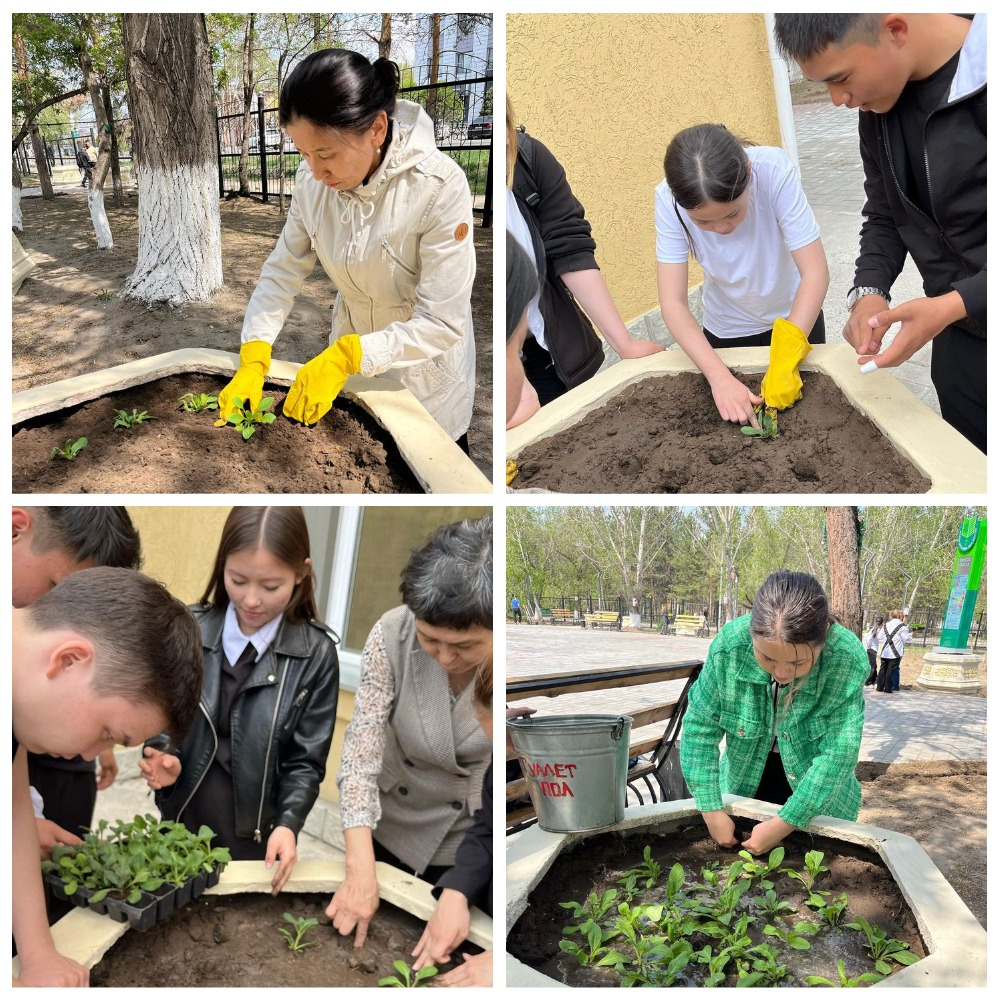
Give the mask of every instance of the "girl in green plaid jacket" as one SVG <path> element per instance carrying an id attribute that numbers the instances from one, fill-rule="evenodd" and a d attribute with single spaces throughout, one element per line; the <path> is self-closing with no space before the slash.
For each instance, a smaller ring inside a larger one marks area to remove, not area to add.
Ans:
<path id="1" fill-rule="evenodd" d="M 723 806 L 722 793 L 763 799 L 781 805 L 778 815 L 757 825 L 742 846 L 754 854 L 768 852 L 796 828 L 804 827 L 818 814 L 855 820 L 861 806 L 861 788 L 855 776 L 864 719 L 863 685 L 870 670 L 865 649 L 857 636 L 831 620 L 826 596 L 817 580 L 806 574 L 780 570 L 767 579 L 756 595 L 751 613 L 725 625 L 711 645 L 706 663 L 690 692 L 680 744 L 680 759 L 683 775 L 714 840 L 722 846 L 736 846 L 735 825 Z M 726 748 L 720 759 L 720 743 L 725 736 Z"/>

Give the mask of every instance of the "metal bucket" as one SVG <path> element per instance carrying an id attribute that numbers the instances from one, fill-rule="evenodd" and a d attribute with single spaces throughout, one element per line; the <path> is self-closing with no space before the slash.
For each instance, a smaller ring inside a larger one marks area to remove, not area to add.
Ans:
<path id="1" fill-rule="evenodd" d="M 624 818 L 629 742 L 632 717 L 624 715 L 564 715 L 560 716 L 515 718 L 507 722 L 508 731 L 527 783 L 529 795 L 541 828 L 550 832 L 561 833 L 593 831 L 615 824 Z"/>

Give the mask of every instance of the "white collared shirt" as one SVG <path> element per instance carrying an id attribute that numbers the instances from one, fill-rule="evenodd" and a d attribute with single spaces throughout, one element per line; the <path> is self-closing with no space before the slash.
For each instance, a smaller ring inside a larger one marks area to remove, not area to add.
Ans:
<path id="1" fill-rule="evenodd" d="M 234 606 L 230 602 L 226 609 L 222 638 L 224 654 L 230 664 L 235 664 L 249 641 L 257 651 L 257 660 L 265 652 L 277 634 L 283 618 L 283 613 L 277 616 L 250 636 L 244 635 L 240 628 Z"/>

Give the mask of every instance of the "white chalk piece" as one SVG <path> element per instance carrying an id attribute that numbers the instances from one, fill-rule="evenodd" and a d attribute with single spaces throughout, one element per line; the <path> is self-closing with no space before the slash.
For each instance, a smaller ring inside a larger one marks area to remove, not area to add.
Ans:
<path id="1" fill-rule="evenodd" d="M 873 359 L 860 366 L 860 374 L 866 374 L 878 370 L 878 366 L 875 360 Z"/>

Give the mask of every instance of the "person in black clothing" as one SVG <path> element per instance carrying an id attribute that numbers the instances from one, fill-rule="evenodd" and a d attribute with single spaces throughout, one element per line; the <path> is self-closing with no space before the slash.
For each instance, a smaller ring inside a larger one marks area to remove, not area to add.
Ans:
<path id="1" fill-rule="evenodd" d="M 848 296 L 850 318 L 843 335 L 863 359 L 873 356 L 879 368 L 898 366 L 932 340 L 931 374 L 944 419 L 982 451 L 986 452 L 986 194 L 987 172 L 986 125 L 986 15 L 924 14 L 776 14 L 775 33 L 778 49 L 796 61 L 807 78 L 827 84 L 833 103 L 859 109 L 859 128 L 866 194 L 854 286 Z M 890 289 L 909 253 L 919 270 L 926 296 L 890 308 Z M 890 346 L 882 350 L 883 337 L 894 323 L 902 324 Z"/>
<path id="2" fill-rule="evenodd" d="M 542 288 L 539 297 L 529 308 L 528 335 L 523 350 L 524 371 L 542 406 L 595 375 L 604 360 L 604 349 L 594 327 L 622 358 L 639 358 L 664 350 L 661 345 L 632 337 L 620 316 L 595 259 L 596 245 L 582 205 L 572 193 L 564 170 L 550 151 L 539 141 L 515 126 L 515 118 L 509 98 L 507 102 L 507 140 L 508 172 L 507 227 L 525 251 L 534 256 Z"/>
<path id="3" fill-rule="evenodd" d="M 81 186 L 85 187 L 89 185 L 93 167 L 89 157 L 84 147 L 79 147 L 76 154 L 76 163 L 81 172 Z"/>

